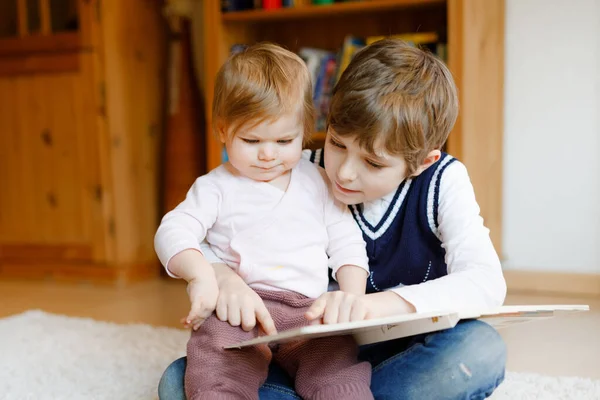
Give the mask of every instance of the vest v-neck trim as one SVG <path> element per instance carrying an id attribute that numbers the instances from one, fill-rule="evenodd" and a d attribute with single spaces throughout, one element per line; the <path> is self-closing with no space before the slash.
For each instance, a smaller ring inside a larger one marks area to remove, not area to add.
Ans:
<path id="1" fill-rule="evenodd" d="M 382 218 L 375 227 L 370 224 L 363 215 L 362 211 L 358 205 L 351 205 L 350 208 L 363 233 L 372 240 L 375 240 L 382 236 L 387 230 L 395 219 L 403 203 L 412 181 L 412 179 L 409 179 L 402 182 L 399 186 L 394 196 Z"/>

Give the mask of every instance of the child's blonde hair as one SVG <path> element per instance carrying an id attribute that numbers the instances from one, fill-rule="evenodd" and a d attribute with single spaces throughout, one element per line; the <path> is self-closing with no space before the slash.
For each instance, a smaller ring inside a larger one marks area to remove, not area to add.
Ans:
<path id="1" fill-rule="evenodd" d="M 358 52 L 342 75 L 333 91 L 328 124 L 341 137 L 356 137 L 360 146 L 372 153 L 375 145 L 380 145 L 391 155 L 402 155 L 406 162 L 408 176 L 413 175 L 431 150 L 440 149 L 445 143 L 458 115 L 458 100 L 456 87 L 450 72 L 443 62 L 430 53 L 414 47 L 400 40 L 384 39 L 373 44 Z"/>
<path id="2" fill-rule="evenodd" d="M 312 86 L 309 73 L 305 63 L 299 56 L 274 44 L 260 43 L 249 47 L 231 56 L 220 69 L 216 77 L 213 106 L 213 127 L 215 131 L 219 125 L 231 135 L 235 135 L 240 128 L 249 124 L 253 126 L 262 122 L 273 120 L 288 113 L 299 112 L 304 127 L 303 138 L 305 144 L 309 141 L 313 132 L 315 120 L 315 113 L 312 98 Z"/>

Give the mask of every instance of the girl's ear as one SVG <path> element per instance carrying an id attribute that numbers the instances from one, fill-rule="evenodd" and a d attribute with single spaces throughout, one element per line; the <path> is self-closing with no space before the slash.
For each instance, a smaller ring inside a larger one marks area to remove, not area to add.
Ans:
<path id="1" fill-rule="evenodd" d="M 226 143 L 227 138 L 227 134 L 225 125 L 221 122 L 217 122 L 215 126 L 216 126 L 217 133 L 221 142 L 224 143 Z"/>
<path id="2" fill-rule="evenodd" d="M 423 162 L 417 169 L 413 175 L 413 176 L 417 176 L 419 175 L 428 168 L 439 160 L 441 156 L 441 151 L 436 149 L 429 152 Z"/>

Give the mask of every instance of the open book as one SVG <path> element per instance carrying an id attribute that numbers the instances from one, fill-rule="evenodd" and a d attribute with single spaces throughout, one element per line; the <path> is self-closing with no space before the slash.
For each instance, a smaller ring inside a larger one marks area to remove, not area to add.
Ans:
<path id="1" fill-rule="evenodd" d="M 260 344 L 281 342 L 337 335 L 353 334 L 359 345 L 378 342 L 452 328 L 462 319 L 479 319 L 484 321 L 497 329 L 519 323 L 549 318 L 562 314 L 566 314 L 590 310 L 588 305 L 530 305 L 528 306 L 504 306 L 491 309 L 462 311 L 464 312 L 448 311 L 408 314 L 383 318 L 329 325 L 313 325 L 281 332 L 275 335 L 258 337 L 254 339 L 230 345 L 226 349 L 240 348 Z"/>

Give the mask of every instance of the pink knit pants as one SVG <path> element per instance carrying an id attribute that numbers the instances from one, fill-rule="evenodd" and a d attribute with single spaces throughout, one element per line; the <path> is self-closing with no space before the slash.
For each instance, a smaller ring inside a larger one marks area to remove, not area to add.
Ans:
<path id="1" fill-rule="evenodd" d="M 209 400 L 232 399 L 258 399 L 258 391 L 266 379 L 270 362 L 273 357 L 291 377 L 295 377 L 295 390 L 303 399 L 331 399 L 364 400 L 373 399 L 370 389 L 371 370 L 370 363 L 357 361 L 357 345 L 351 336 L 328 337 L 280 344 L 271 348 L 267 345 L 254 346 L 241 349 L 223 350 L 224 346 L 257 337 L 257 328 L 249 332 L 245 332 L 239 327 L 233 327 L 227 322 L 222 322 L 213 314 L 197 331 L 193 331 L 187 346 L 187 365 L 185 377 L 185 389 L 188 400 L 205 399 Z M 263 300 L 275 323 L 277 330 L 281 331 L 301 327 L 308 324 L 303 315 L 314 300 L 292 292 L 255 290 Z"/>

